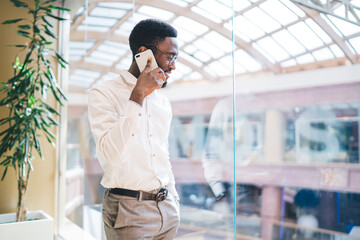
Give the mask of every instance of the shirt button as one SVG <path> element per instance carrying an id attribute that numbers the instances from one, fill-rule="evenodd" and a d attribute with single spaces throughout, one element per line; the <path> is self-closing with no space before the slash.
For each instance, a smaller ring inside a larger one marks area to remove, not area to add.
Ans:
<path id="1" fill-rule="evenodd" d="M 141 113 L 139 113 L 138 116 L 141 116 Z"/>
<path id="2" fill-rule="evenodd" d="M 152 137 L 152 134 L 150 134 L 149 137 Z"/>
<path id="3" fill-rule="evenodd" d="M 155 157 L 155 154 L 152 154 L 153 157 Z"/>
<path id="4" fill-rule="evenodd" d="M 134 136 L 134 134 L 131 135 Z"/>
<path id="5" fill-rule="evenodd" d="M 149 119 L 151 117 L 150 113 L 149 115 Z"/>

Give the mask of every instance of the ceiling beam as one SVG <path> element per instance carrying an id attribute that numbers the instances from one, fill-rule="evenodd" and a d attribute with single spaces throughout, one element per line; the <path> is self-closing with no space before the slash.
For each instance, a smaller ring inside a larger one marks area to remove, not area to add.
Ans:
<path id="1" fill-rule="evenodd" d="M 359 61 L 349 48 L 345 43 L 343 39 L 339 36 L 327 22 L 321 17 L 319 12 L 303 6 L 297 4 L 298 7 L 302 10 L 312 19 L 319 25 L 343 52 L 344 54 L 349 60 L 352 64 L 356 63 Z"/>
<path id="2" fill-rule="evenodd" d="M 293 2 L 299 5 L 301 5 L 307 8 L 316 10 L 317 12 L 321 12 L 325 14 L 328 14 L 348 22 L 356 25 L 360 26 L 360 17 L 357 13 L 356 11 L 360 11 L 360 7 L 358 6 L 353 5 L 350 1 L 351 0 L 326 0 L 325 4 L 321 3 L 323 2 L 318 0 L 317 1 L 311 0 L 290 0 Z M 345 13 L 343 17 L 342 15 L 336 13 L 335 10 L 343 5 Z M 352 14 L 352 17 L 348 16 Z"/>
<path id="3" fill-rule="evenodd" d="M 76 30 L 79 25 L 81 25 L 84 20 L 87 16 L 97 5 L 96 3 L 91 3 L 93 4 L 89 4 L 88 8 L 86 5 L 84 11 L 82 13 L 77 19 L 76 17 L 76 21 L 73 23 L 72 23 L 71 27 L 71 31 Z M 86 8 L 87 7 L 87 10 Z"/>

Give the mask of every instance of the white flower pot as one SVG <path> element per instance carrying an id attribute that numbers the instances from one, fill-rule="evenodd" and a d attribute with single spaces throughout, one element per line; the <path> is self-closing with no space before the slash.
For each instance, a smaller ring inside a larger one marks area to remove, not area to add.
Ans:
<path id="1" fill-rule="evenodd" d="M 14 240 L 54 240 L 54 221 L 52 217 L 42 211 L 32 211 L 27 213 L 27 221 L 20 222 L 16 222 L 16 213 L 0 214 L 0 233 L 1 239 Z"/>

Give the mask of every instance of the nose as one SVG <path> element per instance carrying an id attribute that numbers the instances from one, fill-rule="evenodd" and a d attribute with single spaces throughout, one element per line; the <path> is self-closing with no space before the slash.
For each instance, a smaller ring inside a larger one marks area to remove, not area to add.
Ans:
<path id="1" fill-rule="evenodd" d="M 169 64 L 169 68 L 172 70 L 175 70 L 176 66 L 175 65 L 175 61 L 173 61 Z"/>

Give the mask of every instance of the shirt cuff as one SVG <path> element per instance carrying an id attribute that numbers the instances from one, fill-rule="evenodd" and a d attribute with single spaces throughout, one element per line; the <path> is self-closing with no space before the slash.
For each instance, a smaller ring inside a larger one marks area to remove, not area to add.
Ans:
<path id="1" fill-rule="evenodd" d="M 211 188 L 215 196 L 217 197 L 221 195 L 225 192 L 226 192 L 226 190 L 224 184 L 221 182 L 218 181 L 210 185 Z"/>

